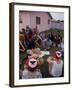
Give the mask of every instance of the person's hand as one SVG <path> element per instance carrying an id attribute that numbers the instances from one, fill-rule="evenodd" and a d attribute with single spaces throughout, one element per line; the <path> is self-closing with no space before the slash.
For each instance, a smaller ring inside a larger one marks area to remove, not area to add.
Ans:
<path id="1" fill-rule="evenodd" d="M 48 57 L 47 61 L 49 64 L 53 62 L 52 59 L 51 55 L 50 57 Z"/>
<path id="2" fill-rule="evenodd" d="M 21 52 L 24 52 L 26 50 L 24 49 L 20 49 Z"/>

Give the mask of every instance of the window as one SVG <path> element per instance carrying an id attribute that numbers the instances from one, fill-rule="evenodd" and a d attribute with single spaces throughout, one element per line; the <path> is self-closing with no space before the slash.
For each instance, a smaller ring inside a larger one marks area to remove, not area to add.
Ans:
<path id="1" fill-rule="evenodd" d="M 48 24 L 50 24 L 50 19 L 48 19 Z"/>
<path id="2" fill-rule="evenodd" d="M 36 17 L 36 24 L 40 24 L 40 17 Z"/>

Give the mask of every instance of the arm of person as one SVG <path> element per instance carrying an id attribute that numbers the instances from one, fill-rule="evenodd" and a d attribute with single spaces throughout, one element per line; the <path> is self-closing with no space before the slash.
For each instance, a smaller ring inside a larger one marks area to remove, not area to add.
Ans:
<path id="1" fill-rule="evenodd" d="M 19 50 L 23 52 L 25 51 L 25 49 L 22 43 L 21 42 L 20 40 L 19 42 L 21 46 L 23 48 Z"/>
<path id="2" fill-rule="evenodd" d="M 53 62 L 51 55 L 49 58 L 48 56 L 47 62 L 50 64 L 54 63 Z"/>
<path id="3" fill-rule="evenodd" d="M 20 49 L 21 53 L 22 52 L 26 51 L 24 49 Z"/>

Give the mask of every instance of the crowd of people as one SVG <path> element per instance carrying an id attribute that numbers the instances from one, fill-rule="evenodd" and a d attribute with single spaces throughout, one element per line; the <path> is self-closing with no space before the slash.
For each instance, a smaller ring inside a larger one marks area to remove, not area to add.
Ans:
<path id="1" fill-rule="evenodd" d="M 26 31 L 23 27 L 22 30 L 22 32 L 20 32 L 20 36 L 22 33 L 24 36 L 24 41 L 22 42 L 25 47 L 25 48 L 30 49 L 36 47 L 43 46 L 41 47 L 45 49 L 46 47 L 50 48 L 51 46 L 56 47 L 63 48 L 63 42 L 64 44 L 63 38 L 60 34 L 60 32 L 58 32 L 55 34 L 51 32 L 47 35 L 44 33 L 39 33 L 38 28 L 36 27 L 33 29 L 32 29 L 28 26 L 26 26 Z"/>
<path id="2" fill-rule="evenodd" d="M 27 52 L 27 50 L 32 50 L 36 48 L 40 48 L 42 50 L 47 51 L 51 49 L 51 48 L 55 48 L 56 47 L 60 49 L 58 50 L 62 53 L 62 57 L 64 57 L 64 42 L 63 38 L 60 33 L 59 30 L 56 34 L 52 32 L 50 32 L 47 34 L 43 32 L 39 33 L 39 31 L 37 27 L 37 26 L 33 29 L 32 29 L 27 25 L 25 30 L 23 27 L 21 32 L 19 32 L 19 46 L 20 60 L 20 69 L 22 69 L 22 64 L 24 64 L 24 59 L 25 60 L 29 57 L 27 56 L 26 56 L 23 54 Z M 22 58 L 23 60 L 21 60 Z M 49 64 L 49 61 L 48 62 Z"/>
<path id="3" fill-rule="evenodd" d="M 62 49 L 62 51 L 64 47 L 62 46 L 64 46 L 64 42 L 63 38 L 60 33 L 61 32 L 58 32 L 55 34 L 51 32 L 47 35 L 44 33 L 39 33 L 38 28 L 36 27 L 33 29 L 32 29 L 28 26 L 26 26 L 26 31 L 23 27 L 22 30 L 22 32 L 20 32 L 20 35 L 22 34 L 24 39 L 22 42 L 22 44 L 23 44 L 25 48 L 30 49 L 37 47 L 41 47 L 43 49 L 48 49 L 52 47 L 57 47 Z M 20 37 L 21 37 L 22 36 L 20 36 Z"/>

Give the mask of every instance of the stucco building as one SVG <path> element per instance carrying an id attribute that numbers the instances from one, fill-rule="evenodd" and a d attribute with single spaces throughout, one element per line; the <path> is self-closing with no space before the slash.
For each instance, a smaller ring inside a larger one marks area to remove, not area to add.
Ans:
<path id="1" fill-rule="evenodd" d="M 20 11 L 19 14 L 19 19 L 20 25 L 19 23 L 20 27 L 19 25 L 20 29 L 21 32 L 22 28 L 26 29 L 27 24 L 30 28 L 34 29 L 32 28 L 35 28 L 37 25 L 39 32 L 41 32 L 47 30 L 48 30 L 52 27 L 51 24 L 52 17 L 50 13 L 49 12 L 45 12 L 31 11 Z"/>

